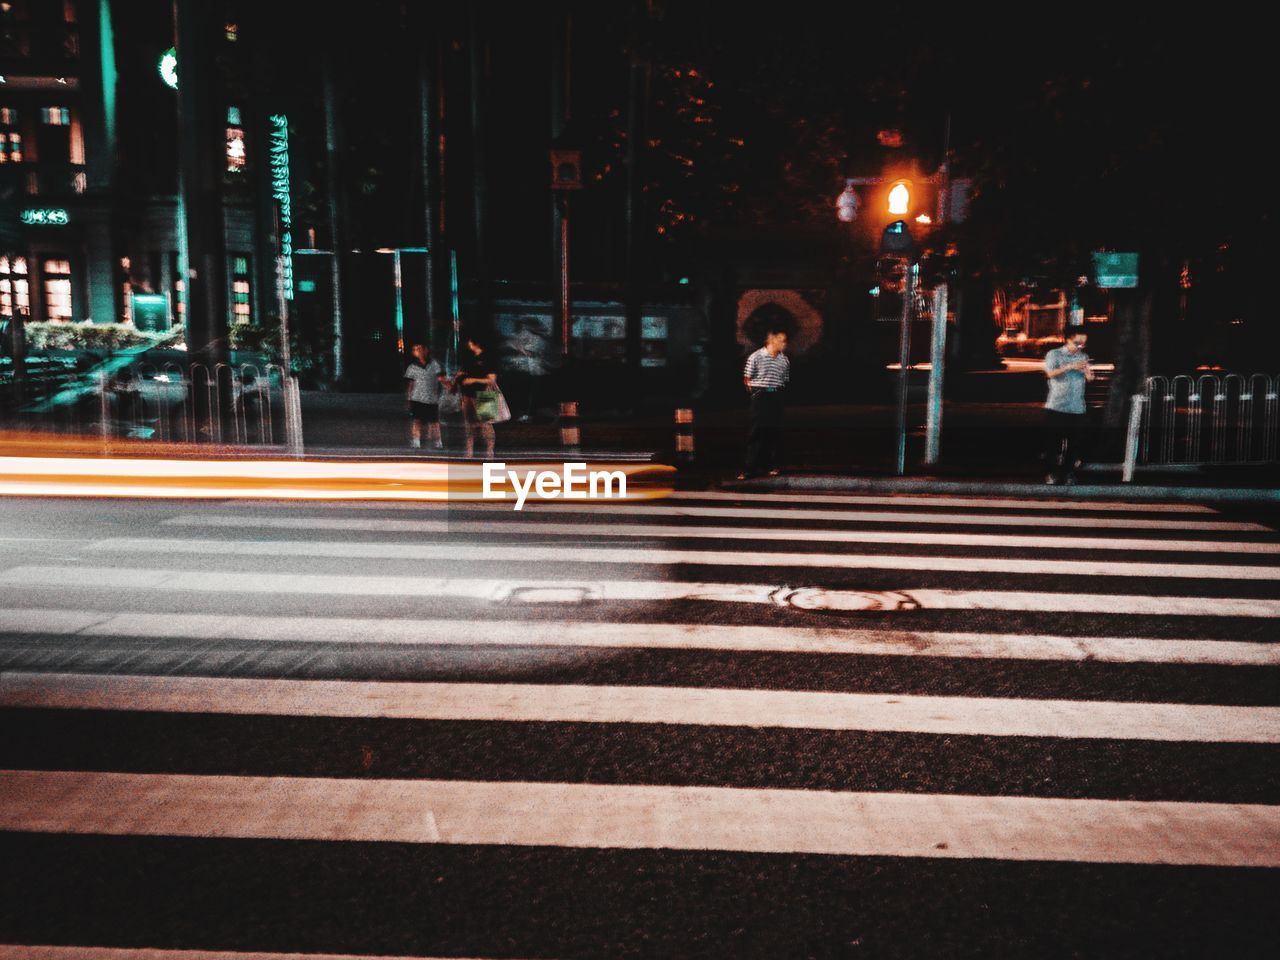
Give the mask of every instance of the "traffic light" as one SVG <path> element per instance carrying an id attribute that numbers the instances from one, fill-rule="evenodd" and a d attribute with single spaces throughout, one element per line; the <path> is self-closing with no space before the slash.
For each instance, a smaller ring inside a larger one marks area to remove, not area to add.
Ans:
<path id="1" fill-rule="evenodd" d="M 912 187 L 910 181 L 900 180 L 891 187 L 888 194 L 888 212 L 891 216 L 904 217 L 910 214 L 912 198 Z"/>
<path id="2" fill-rule="evenodd" d="M 910 257 L 915 251 L 915 243 L 905 220 L 897 220 L 886 226 L 881 236 L 879 253 L 884 254 L 893 254 Z"/>

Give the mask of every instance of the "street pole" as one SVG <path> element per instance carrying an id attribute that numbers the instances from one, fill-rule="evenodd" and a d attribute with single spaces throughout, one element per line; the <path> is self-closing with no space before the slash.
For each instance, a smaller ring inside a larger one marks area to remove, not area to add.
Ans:
<path id="1" fill-rule="evenodd" d="M 228 357 L 226 252 L 222 198 L 225 167 L 225 109 L 217 86 L 215 42 L 220 24 L 213 6 L 190 0 L 174 0 L 178 55 L 182 65 L 182 81 L 178 85 L 180 198 L 185 217 L 185 251 L 186 346 L 192 362 L 207 364 L 211 371 Z"/>
<path id="2" fill-rule="evenodd" d="M 302 417 L 299 385 L 292 372 L 289 321 L 289 304 L 285 290 L 286 261 L 284 255 L 277 257 L 277 275 L 276 290 L 280 321 L 282 390 L 284 405 L 286 444 L 290 452 L 296 457 L 301 457 L 303 453 Z"/>
<path id="3" fill-rule="evenodd" d="M 569 197 L 563 194 L 560 199 L 562 206 L 560 221 L 559 263 L 560 267 L 560 290 L 559 301 L 560 313 L 559 320 L 561 335 L 561 355 L 567 358 L 571 351 L 571 337 L 572 329 L 569 278 Z"/>
<path id="4" fill-rule="evenodd" d="M 906 419 L 908 392 L 908 371 L 910 360 L 911 336 L 910 326 L 912 318 L 916 285 L 917 264 L 908 258 L 904 279 L 903 303 L 900 330 L 899 374 L 897 416 L 897 447 L 896 470 L 898 475 L 905 475 L 906 449 Z"/>
<path id="5" fill-rule="evenodd" d="M 397 349 L 402 355 L 405 349 L 404 334 L 404 321 L 401 248 L 397 247 L 393 252 L 395 299 L 395 316 L 397 339 Z"/>
<path id="6" fill-rule="evenodd" d="M 341 383 L 346 375 L 343 306 L 343 272 L 342 259 L 347 248 L 347 231 L 346 210 L 340 199 L 343 167 L 341 163 L 340 134 L 335 71 L 332 48 L 333 38 L 327 38 L 322 53 L 322 72 L 326 170 L 328 180 L 326 209 L 332 252 L 331 279 L 333 355 L 333 381 Z"/>
<path id="7" fill-rule="evenodd" d="M 944 282 L 933 290 L 932 319 L 931 367 L 928 394 L 928 401 L 926 425 L 926 445 L 924 463 L 932 465 L 939 462 L 940 450 L 945 353 L 947 326 L 947 287 Z"/>

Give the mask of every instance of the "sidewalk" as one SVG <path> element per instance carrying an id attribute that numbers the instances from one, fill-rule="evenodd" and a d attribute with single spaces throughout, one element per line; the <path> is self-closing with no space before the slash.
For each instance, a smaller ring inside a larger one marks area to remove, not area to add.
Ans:
<path id="1" fill-rule="evenodd" d="M 692 463 L 681 463 L 681 487 L 699 489 L 913 493 L 992 494 L 1047 498 L 1189 499 L 1252 502 L 1280 502 L 1280 465 L 1204 468 L 1139 468 L 1134 484 L 1121 483 L 1118 451 L 1100 450 L 1097 455 L 1104 463 L 1087 466 L 1077 486 L 1046 486 L 1041 454 L 1041 402 L 985 402 L 952 400 L 944 407 L 942 461 L 929 469 L 922 466 L 924 410 L 919 404 L 908 409 L 907 477 L 896 476 L 895 408 L 891 405 L 839 405 L 801 406 L 788 409 L 783 476 L 739 482 L 732 481 L 741 468 L 747 426 L 746 409 L 697 410 L 694 426 L 695 454 Z M 580 449 L 574 451 L 561 447 L 558 423 L 544 419 L 533 423 L 508 422 L 497 426 L 496 457 L 514 459 L 532 455 L 588 459 L 624 455 L 648 455 L 658 462 L 676 463 L 674 413 L 582 417 Z M 347 394 L 310 392 L 303 395 L 303 421 L 308 454 L 365 452 L 410 457 L 438 457 L 438 451 L 408 448 L 407 419 L 399 394 Z M 445 423 L 446 453 L 461 453 L 461 423 Z"/>

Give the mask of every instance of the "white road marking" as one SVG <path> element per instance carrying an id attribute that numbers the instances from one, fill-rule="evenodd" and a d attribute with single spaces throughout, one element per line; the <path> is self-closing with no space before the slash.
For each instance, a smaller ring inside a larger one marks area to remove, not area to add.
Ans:
<path id="1" fill-rule="evenodd" d="M 810 610 L 882 612 L 924 609 L 1033 611 L 1056 613 L 1170 615 L 1267 618 L 1280 617 L 1280 599 L 1263 599 L 1036 592 L 977 591 L 917 588 L 899 591 L 866 591 L 793 587 L 769 584 L 634 580 L 568 580 L 285 574 L 106 567 L 66 567 L 29 565 L 0 571 L 0 588 L 28 592 L 35 586 L 100 590 L 152 592 L 156 590 L 326 596 L 386 596 L 442 599 L 446 597 L 505 604 L 552 603 L 571 605 L 618 601 L 695 601 L 764 604 Z"/>
<path id="2" fill-rule="evenodd" d="M 267 838 L 599 848 L 708 850 L 792 854 L 1255 867 L 1280 868 L 1280 807 L 1262 805 L 760 789 L 495 782 L 356 780 L 26 771 L 0 771 L 0 829 L 41 833 Z M 421 814 L 432 811 L 441 840 L 433 841 Z"/>
<path id="3" fill-rule="evenodd" d="M 696 565 L 947 572 L 1270 581 L 1280 580 L 1280 567 L 1229 564 L 1169 563 L 1086 560 L 1054 560 L 996 557 L 957 557 L 872 554 L 745 552 L 567 545 L 438 543 L 432 544 L 313 541 L 247 541 L 110 538 L 92 542 L 88 551 L 173 554 L 397 560 L 423 560 L 492 562 L 667 565 Z"/>
<path id="4" fill-rule="evenodd" d="M 738 689 L 485 683 L 462 683 L 171 677 L 0 672 L 0 706 L 9 707 L 289 716 L 363 717 L 468 721 L 612 723 L 876 731 L 985 736 L 1058 737 L 1217 743 L 1280 743 L 1280 708 L 1162 703 L 1142 703 Z"/>
<path id="5" fill-rule="evenodd" d="M 250 642 L 403 644 L 477 647 L 494 646 L 720 650 L 814 654 L 837 654 L 1120 663 L 1161 663 L 1236 666 L 1280 666 L 1280 644 L 1135 637 L 1082 637 L 986 633 L 931 632 L 799 627 L 524 620 L 475 621 L 206 614 L 84 611 L 13 608 L 0 610 L 0 635 L 170 638 L 177 640 L 233 640 Z"/>
<path id="6" fill-rule="evenodd" d="M 568 513 L 605 519 L 619 515 L 724 518 L 760 520 L 810 520 L 851 523 L 885 523 L 983 526 L 1067 527 L 1073 529 L 1126 529 L 1227 531 L 1275 533 L 1269 526 L 1253 522 L 1217 520 L 1071 516 L 956 513 L 924 513 L 916 511 L 886 511 L 745 507 L 684 505 L 664 500 L 630 503 L 597 502 L 593 503 L 528 502 L 525 513 Z M 457 503 L 453 504 L 423 502 L 418 504 L 366 503 L 352 501 L 340 504 L 342 510 L 461 516 L 472 513 L 491 513 L 508 516 L 512 514 L 510 504 Z M 228 500 L 221 505 L 227 507 L 256 506 L 265 510 L 294 509 L 268 500 L 258 500 L 249 504 Z"/>
<path id="7" fill-rule="evenodd" d="M 719 501 L 745 503 L 813 503 L 837 505 L 842 504 L 866 506 L 932 506 L 974 508 L 1009 509 L 1031 511 L 1056 511 L 1183 513 L 1217 514 L 1215 509 L 1200 504 L 1169 503 L 1023 499 L 949 496 L 945 495 L 915 495 L 881 496 L 854 494 L 817 494 L 804 491 L 785 493 L 706 491 L 674 491 L 665 499 L 699 501 Z"/>
<path id="8" fill-rule="evenodd" d="M 297 517 L 227 516 L 186 514 L 163 521 L 164 525 L 188 527 L 304 530 L 443 535 L 484 534 L 626 538 L 721 539 L 760 541 L 855 543 L 878 543 L 898 545 L 979 546 L 1027 549 L 1072 549 L 1261 554 L 1280 554 L 1280 541 L 1273 542 L 1054 536 L 903 531 L 872 531 L 852 529 L 759 528 L 686 525 L 571 523 L 513 520 L 485 521 L 334 517 Z"/>
<path id="9" fill-rule="evenodd" d="M 1267 526 L 1256 523 L 1240 521 L 1178 519 L 1165 520 L 1116 517 L 1038 516 L 993 515 L 968 513 L 935 514 L 901 511 L 826 510 L 822 509 L 776 509 L 685 506 L 648 503 L 621 505 L 611 508 L 606 505 L 595 509 L 590 505 L 539 502 L 530 506 L 534 512 L 601 514 L 624 511 L 630 515 L 654 515 L 784 520 L 814 520 L 842 522 L 1053 527 L 1111 529 L 1198 530 L 1272 532 Z"/>

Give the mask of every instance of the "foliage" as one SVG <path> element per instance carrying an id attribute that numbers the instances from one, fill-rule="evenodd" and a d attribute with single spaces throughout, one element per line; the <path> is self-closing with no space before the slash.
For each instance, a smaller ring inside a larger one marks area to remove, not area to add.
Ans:
<path id="1" fill-rule="evenodd" d="M 51 350 L 112 352 L 137 347 L 149 347 L 159 343 L 167 336 L 142 332 L 130 325 L 119 324 L 73 323 L 24 323 L 28 350 L 35 352 Z"/>

